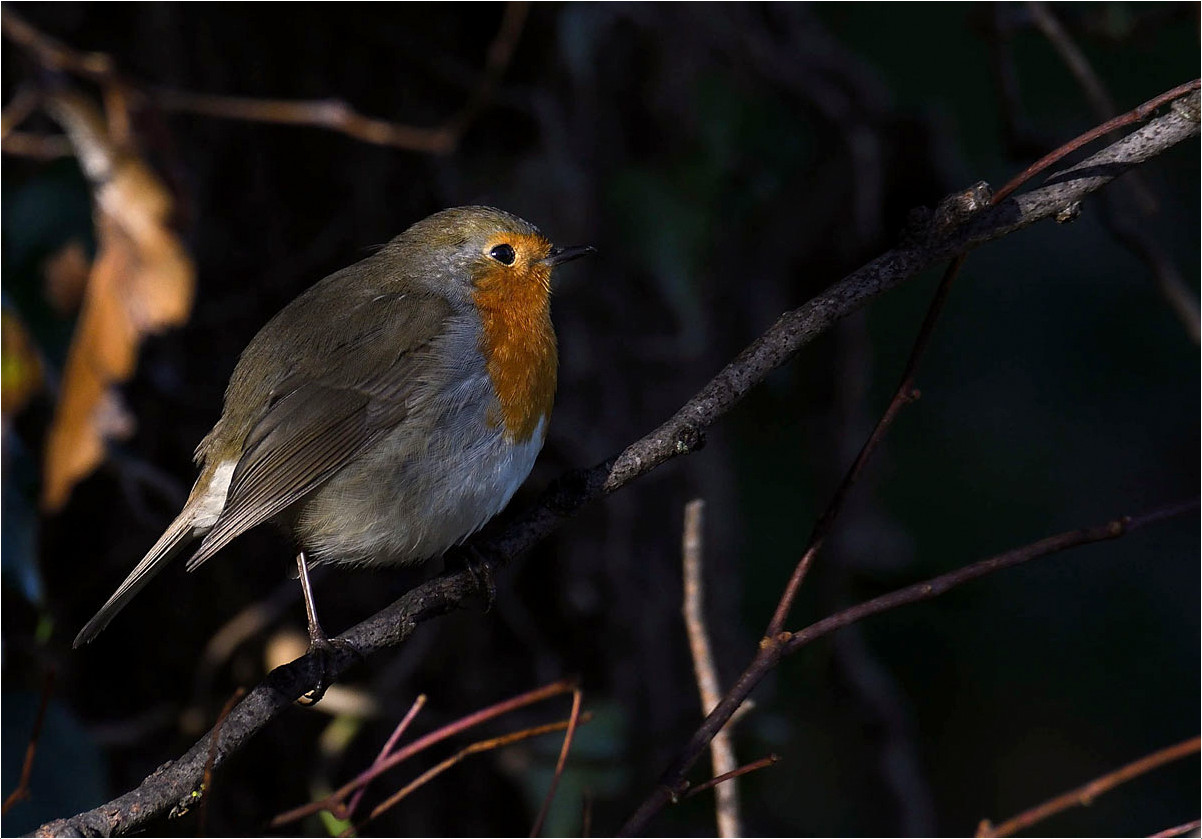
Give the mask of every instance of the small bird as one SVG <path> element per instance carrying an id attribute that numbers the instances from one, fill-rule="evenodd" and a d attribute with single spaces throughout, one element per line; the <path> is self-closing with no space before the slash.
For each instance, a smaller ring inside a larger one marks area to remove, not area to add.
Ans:
<path id="1" fill-rule="evenodd" d="M 268 520 L 290 532 L 298 546 L 297 565 L 306 601 L 311 647 L 329 647 L 317 619 L 308 582 L 308 565 L 325 563 L 365 566 L 407 565 L 435 557 L 476 531 L 504 507 L 530 471 L 543 444 L 556 390 L 558 357 L 548 306 L 552 268 L 592 252 L 593 247 L 555 247 L 532 224 L 496 208 L 472 206 L 443 210 L 415 224 L 371 256 L 321 280 L 285 307 L 260 330 L 241 355 L 226 390 L 223 415 L 195 451 L 200 474 L 181 512 L 75 640 L 75 648 L 90 641 L 169 561 L 200 540 L 186 567 L 194 570 L 241 534 Z"/>

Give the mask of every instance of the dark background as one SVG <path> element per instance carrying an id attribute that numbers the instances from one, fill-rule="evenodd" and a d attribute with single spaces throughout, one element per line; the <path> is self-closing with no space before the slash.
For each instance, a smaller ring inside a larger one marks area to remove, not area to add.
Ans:
<path id="1" fill-rule="evenodd" d="M 219 414 L 224 385 L 241 349 L 266 320 L 307 285 L 362 256 L 429 212 L 456 204 L 493 203 L 537 223 L 557 243 L 593 243 L 599 255 L 558 272 L 554 311 L 562 355 L 559 396 L 547 446 L 517 505 L 568 468 L 594 464 L 655 426 L 778 316 L 897 242 L 909 210 L 983 178 L 997 187 L 1045 151 L 1100 122 L 1054 49 L 1017 5 L 534 5 L 509 69 L 453 154 L 438 156 L 374 146 L 323 129 L 257 124 L 145 109 L 134 126 L 145 153 L 177 192 L 180 228 L 198 269 L 197 305 L 187 326 L 148 341 L 123 395 L 139 426 L 55 517 L 36 514 L 37 463 L 53 402 L 46 393 L 4 428 L 3 793 L 13 790 L 46 672 L 58 673 L 29 799 L 3 819 L 7 835 L 109 800 L 191 745 L 235 689 L 263 677 L 265 648 L 283 629 L 304 627 L 289 545 L 266 527 L 245 536 L 194 575 L 168 569 L 87 649 L 71 651 L 70 640 L 172 518 L 194 477 L 189 455 Z M 564 675 L 581 675 L 593 721 L 580 732 L 547 832 L 558 833 L 613 833 L 701 719 L 680 613 L 679 533 L 685 501 L 705 497 L 708 616 L 725 684 L 745 666 L 817 515 L 891 394 L 937 277 L 931 272 L 846 320 L 774 375 L 711 431 L 705 450 L 660 469 L 586 512 L 499 576 L 497 603 L 424 624 L 410 642 L 353 670 L 346 684 L 377 703 L 370 718 L 297 710 L 284 714 L 217 772 L 207 815 L 209 834 L 262 832 L 271 816 L 340 784 L 367 765 L 418 692 L 430 695 L 417 733 Z M 1051 557 L 849 629 L 790 658 L 754 693 L 757 709 L 736 728 L 741 761 L 779 753 L 781 764 L 740 781 L 748 834 L 966 834 L 1199 730 L 1199 521 L 1192 514 L 1121 540 Z M 1047 535 L 1196 496 L 1199 484 L 1199 353 L 1141 261 L 1102 224 L 1107 211 L 1137 216 L 1121 184 L 1089 202 L 1074 225 L 1041 224 L 974 253 L 956 287 L 918 380 L 924 398 L 905 412 L 855 493 L 790 622 L 799 627 L 837 608 Z M 105 52 L 135 80 L 193 91 L 272 98 L 342 98 L 366 115 L 429 127 L 450 119 L 476 88 L 503 8 L 479 4 L 14 4 L 7 6 L 75 48 Z M 52 371 L 62 366 L 70 331 L 42 296 L 41 262 L 73 236 L 92 243 L 89 189 L 72 159 L 44 163 L 7 155 L 3 159 L 4 302 L 29 326 Z M 433 835 L 526 833 L 546 787 L 560 741 L 554 736 L 465 761 L 364 832 Z M 1198 74 L 1197 5 L 1090 4 L 1052 7 L 1124 110 Z M 1143 835 L 1198 816 L 1199 762 L 1192 757 L 1042 825 L 1039 833 Z M 1192 142 L 1139 171 L 1159 210 L 1143 224 L 1198 295 L 1198 146 Z M 336 632 L 369 615 L 422 579 L 407 573 L 331 572 L 316 583 L 324 624 Z M 211 635 L 256 601 L 278 604 L 268 624 L 215 664 L 203 658 Z M 661 835 L 714 833 L 711 796 L 674 806 L 653 825 Z M 25 53 L 3 43 L 3 98 L 39 75 Z M 566 715 L 564 701 L 501 721 L 490 735 Z M 395 789 L 448 752 L 438 751 L 377 785 Z M 1018 83 L 1019 109 L 1006 107 L 997 80 L 1006 67 Z M 195 813 L 153 830 L 194 835 Z"/>

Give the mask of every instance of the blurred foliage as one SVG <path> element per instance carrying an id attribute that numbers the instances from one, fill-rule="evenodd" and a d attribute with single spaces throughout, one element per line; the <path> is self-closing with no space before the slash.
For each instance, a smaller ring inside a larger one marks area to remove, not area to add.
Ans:
<path id="1" fill-rule="evenodd" d="M 600 255 L 565 272 L 554 303 L 562 356 L 559 397 L 547 447 L 517 505 L 565 469 L 597 462 L 658 423 L 775 319 L 896 242 L 909 210 L 982 178 L 998 186 L 1042 152 L 1100 122 L 1056 52 L 1017 4 L 533 5 L 501 84 L 449 156 L 368 145 L 326 129 L 249 123 L 135 106 L 131 130 L 140 156 L 172 193 L 171 223 L 197 270 L 196 306 L 188 324 L 147 340 L 120 395 L 137 428 L 51 517 L 36 514 L 44 449 L 75 320 L 47 286 L 46 262 L 72 241 L 96 256 L 89 184 L 74 161 L 3 157 L 4 390 L 3 793 L 13 789 L 43 674 L 53 666 L 60 686 L 37 756 L 32 796 L 3 819 L 6 835 L 108 800 L 187 748 L 237 687 L 259 681 L 271 637 L 304 622 L 287 543 L 265 527 L 244 536 L 196 575 L 167 570 L 88 649 L 70 651 L 70 640 L 174 515 L 194 476 L 190 452 L 219 415 L 224 385 L 241 349 L 272 314 L 307 286 L 445 205 L 493 203 L 540 224 L 554 241 L 596 244 Z M 594 719 L 580 731 L 547 832 L 579 832 L 586 807 L 594 835 L 616 830 L 701 718 L 679 610 L 679 527 L 687 499 L 707 498 L 707 605 L 721 673 L 728 683 L 742 670 L 820 510 L 894 388 L 937 277 L 931 273 L 882 298 L 805 350 L 711 431 L 706 450 L 663 468 L 584 514 L 501 576 L 493 610 L 461 612 L 424 625 L 409 643 L 358 668 L 347 682 L 377 708 L 336 751 L 321 749 L 322 712 L 288 712 L 217 772 L 206 818 L 210 834 L 247 833 L 365 768 L 418 692 L 430 695 L 415 735 L 564 674 L 580 674 Z M 965 834 L 1197 731 L 1200 681 L 1198 519 L 1188 517 L 1118 541 L 1043 560 L 851 628 L 787 661 L 754 695 L 758 708 L 735 729 L 742 761 L 778 753 L 783 762 L 740 781 L 748 835 Z M 1111 236 L 1106 214 L 1132 212 L 1132 192 L 1119 183 L 1091 202 L 1072 226 L 1039 225 L 971 255 L 917 379 L 924 397 L 902 415 L 851 501 L 799 602 L 794 623 L 1046 535 L 1197 495 L 1199 484 L 1199 355 L 1141 261 Z M 343 99 L 365 115 L 426 127 L 451 119 L 476 88 L 503 9 L 485 5 L 273 5 L 14 3 L 5 5 L 74 49 L 103 52 L 134 80 L 170 89 L 280 99 Z M 368 828 L 367 835 L 506 835 L 527 832 L 556 759 L 557 737 L 466 760 Z M 1052 7 L 1122 109 L 1198 75 L 1197 5 L 1104 3 Z M 1198 760 L 1192 758 L 1046 823 L 1044 834 L 1143 835 L 1197 816 Z M 1198 155 L 1195 143 L 1139 171 L 1158 208 L 1144 225 L 1198 296 Z M 422 572 L 333 572 L 315 581 L 326 627 L 336 631 L 365 617 L 422 579 Z M 29 334 L 46 381 L 19 413 L 8 411 L 13 322 Z M 712 795 L 676 805 L 654 825 L 664 835 L 713 834 Z M 6 40 L 2 96 L 55 78 Z M 208 639 L 253 603 L 268 624 L 217 657 Z M 996 81 L 1010 68 L 1022 111 L 1010 112 Z M 395 773 L 393 790 L 446 755 L 438 753 Z M 153 832 L 194 834 L 195 812 Z M 20 128 L 50 134 L 56 124 L 35 112 Z M 537 712 L 506 721 L 499 731 L 548 721 Z"/>

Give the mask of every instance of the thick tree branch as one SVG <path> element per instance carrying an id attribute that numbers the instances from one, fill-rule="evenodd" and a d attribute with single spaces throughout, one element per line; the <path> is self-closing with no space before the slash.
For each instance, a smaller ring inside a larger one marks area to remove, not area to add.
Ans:
<path id="1" fill-rule="evenodd" d="M 539 501 L 496 536 L 475 541 L 490 568 L 499 568 L 543 539 L 585 505 L 615 491 L 671 459 L 702 447 L 704 431 L 739 402 L 757 383 L 841 319 L 867 305 L 874 298 L 939 263 L 1062 212 L 1123 173 L 1198 134 L 1199 101 L 1196 83 L 1192 92 L 1173 103 L 1171 110 L 1077 165 L 1054 175 L 1044 186 L 1006 200 L 964 219 L 940 220 L 910 234 L 905 242 L 839 281 L 801 307 L 787 313 L 721 371 L 666 422 L 606 462 L 561 478 L 545 491 Z M 135 831 L 189 797 L 200 781 L 210 752 L 210 733 L 183 755 L 159 768 L 136 789 L 96 809 L 41 826 L 36 835 L 113 835 Z M 479 589 L 475 577 L 466 571 L 445 575 L 420 586 L 342 636 L 365 655 L 402 642 L 424 621 L 455 609 Z M 222 727 L 214 755 L 215 767 L 318 681 L 316 664 L 305 657 L 273 671 L 232 711 Z M 355 662 L 347 652 L 331 662 L 326 674 L 333 678 Z"/>

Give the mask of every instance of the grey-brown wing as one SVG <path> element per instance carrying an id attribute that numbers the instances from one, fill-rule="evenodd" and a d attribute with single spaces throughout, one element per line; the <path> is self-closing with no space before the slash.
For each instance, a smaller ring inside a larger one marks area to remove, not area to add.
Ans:
<path id="1" fill-rule="evenodd" d="M 194 569 L 242 533 L 280 513 L 326 480 L 384 431 L 383 423 L 370 428 L 367 418 L 368 394 L 307 384 L 281 398 L 254 429 L 234 472 L 222 513 L 187 564 L 189 570 Z"/>
<path id="2" fill-rule="evenodd" d="M 405 419 L 410 394 L 419 383 L 420 358 L 444 326 L 445 304 L 417 303 L 394 298 L 374 308 L 371 317 L 378 322 L 362 332 L 354 347 L 343 347 L 341 378 L 350 384 L 336 383 L 315 364 L 276 384 L 275 391 L 278 395 L 246 435 L 222 512 L 187 565 L 191 571 L 245 531 L 277 515 L 325 482 L 362 451 Z"/>

